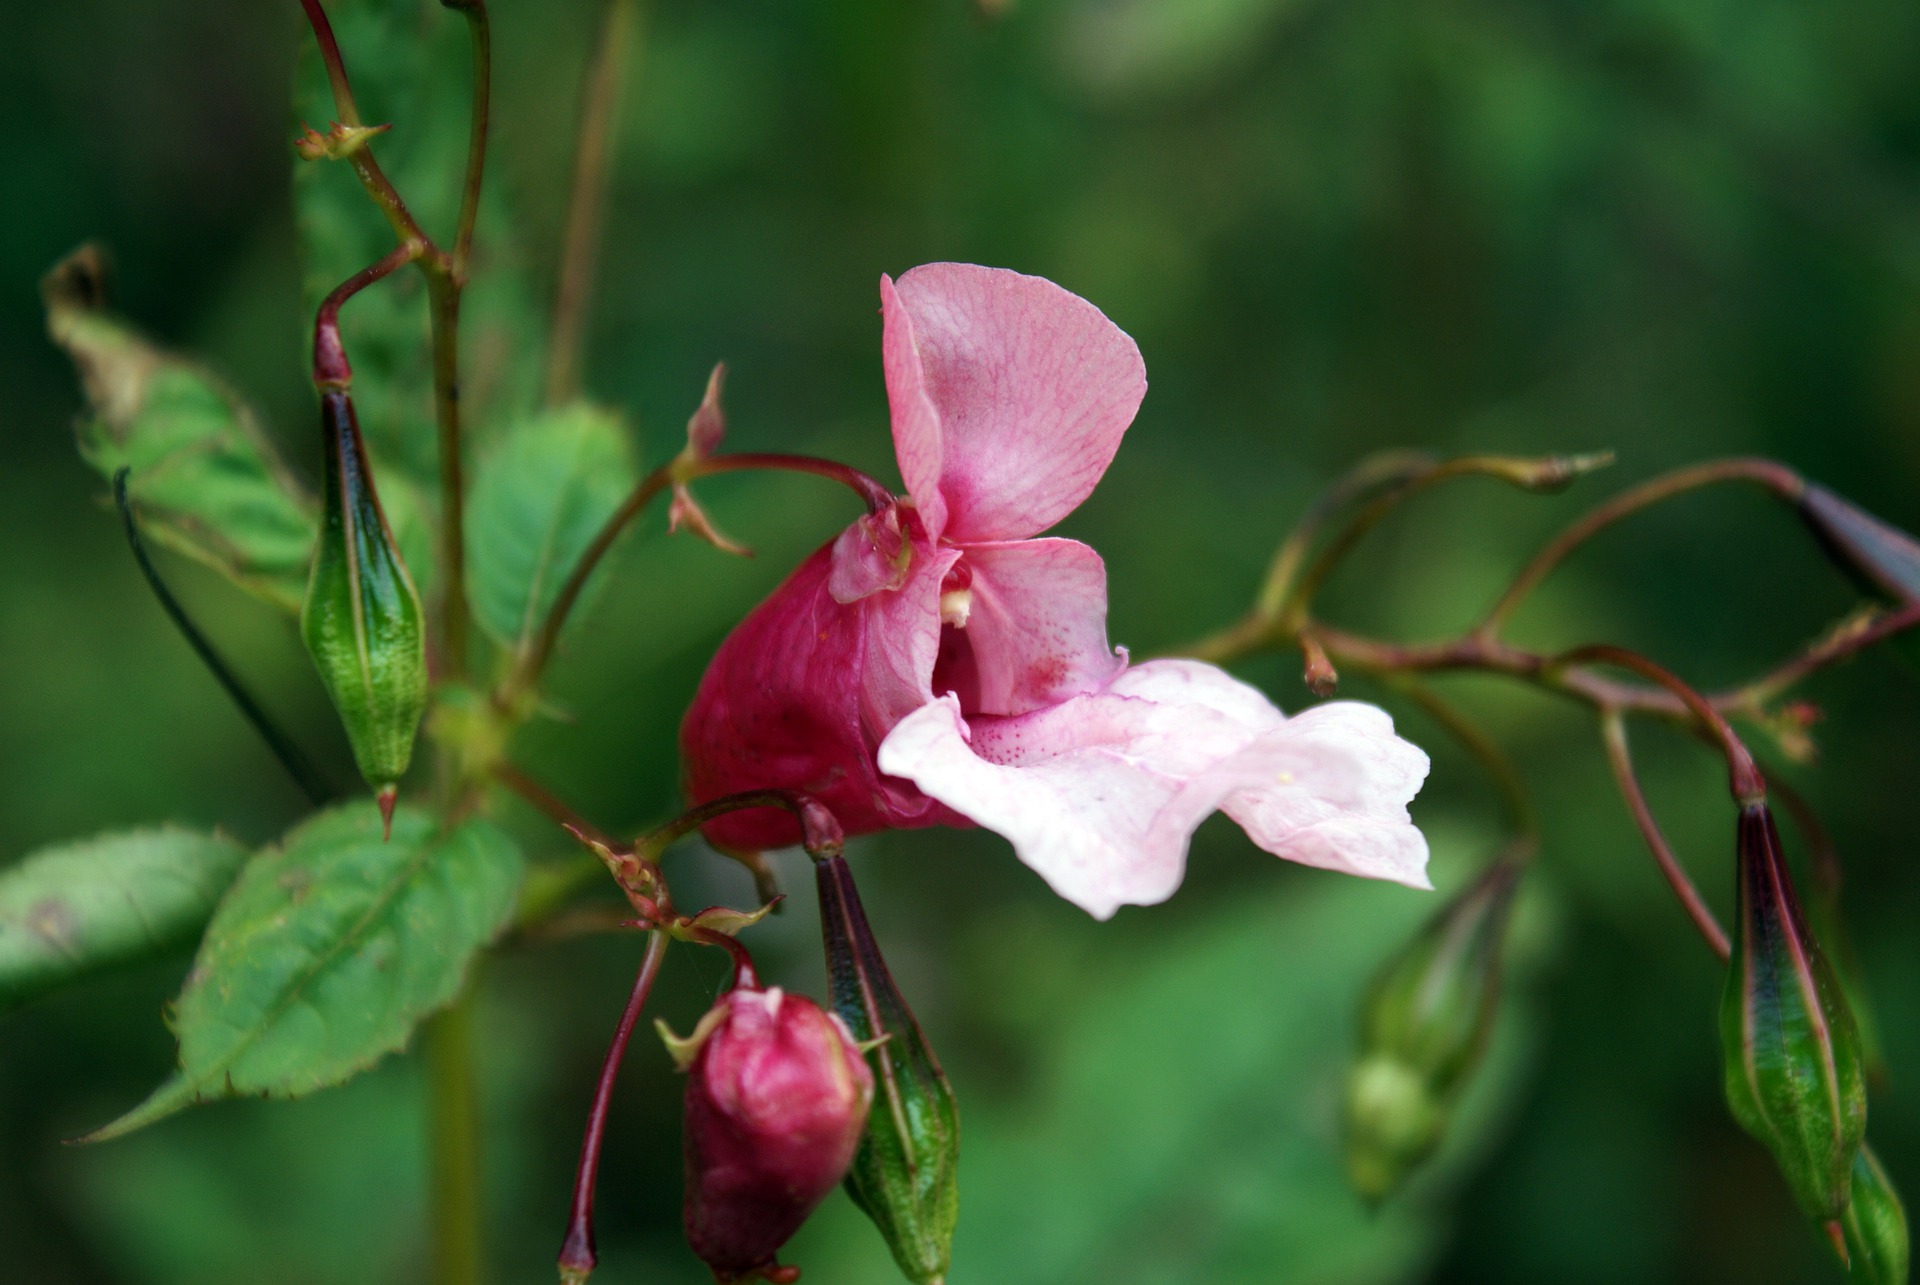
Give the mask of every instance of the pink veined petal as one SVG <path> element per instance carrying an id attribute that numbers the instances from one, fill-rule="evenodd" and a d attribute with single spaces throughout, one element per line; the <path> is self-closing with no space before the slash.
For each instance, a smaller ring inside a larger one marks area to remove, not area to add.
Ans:
<path id="1" fill-rule="evenodd" d="M 1228 767 L 1239 785 L 1225 796 L 1222 808 L 1264 850 L 1303 864 L 1430 889 L 1427 873 L 1428 848 L 1424 837 L 1411 820 L 1407 805 L 1423 784 L 1430 765 L 1426 754 L 1394 733 L 1390 716 L 1376 707 L 1356 702 L 1337 702 L 1311 707 L 1257 738 Z"/>
<path id="2" fill-rule="evenodd" d="M 1146 392 L 1144 365 L 1134 342 L 1091 304 L 1045 279 L 974 265 L 942 263 L 921 266 L 882 286 L 886 377 L 899 465 L 931 535 L 966 542 L 1020 539 L 1057 524 L 1089 495 L 1111 461 Z"/>
<path id="3" fill-rule="evenodd" d="M 995 762 L 975 752 L 956 699 L 942 696 L 900 722 L 880 746 L 881 770 L 914 781 L 925 792 L 975 822 L 1008 838 L 1018 856 L 1064 898 L 1104 920 L 1125 904 L 1154 904 L 1169 897 L 1183 878 L 1189 827 L 1160 823 L 1161 814 L 1177 804 L 1186 784 L 1105 745 L 1084 746 L 1056 754 L 1038 753 L 1020 762 Z M 1053 731 L 1028 728 L 1025 734 L 1051 742 Z"/>
<path id="4" fill-rule="evenodd" d="M 1106 634 L 1107 587 L 1104 564 L 1094 549 L 1075 541 L 1051 538 L 964 546 L 964 569 L 970 573 L 965 630 L 978 676 L 978 713 L 1015 716 L 1103 687 L 1126 666 L 1126 658 L 1109 647 Z"/>
<path id="5" fill-rule="evenodd" d="M 910 311 L 901 299 L 892 278 L 883 273 L 880 283 L 883 324 L 882 356 L 896 456 L 906 488 L 919 511 L 929 539 L 939 540 L 947 524 L 947 507 L 941 491 L 942 426 L 940 416 L 927 392 L 927 379 Z"/>

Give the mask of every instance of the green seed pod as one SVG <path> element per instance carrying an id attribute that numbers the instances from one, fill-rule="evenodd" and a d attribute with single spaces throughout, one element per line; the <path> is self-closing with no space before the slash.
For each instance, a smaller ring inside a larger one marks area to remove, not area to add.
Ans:
<path id="1" fill-rule="evenodd" d="M 1857 1033 L 1838 981 L 1811 932 L 1790 879 L 1771 811 L 1763 804 L 1750 804 L 1740 811 L 1737 846 L 1739 914 L 1720 1015 L 1726 1098 L 1740 1125 L 1769 1148 L 1795 1196 L 1810 1217 L 1824 1223 L 1840 1218 L 1846 1209 L 1855 1160 L 1865 1132 L 1866 1108 L 1863 1066 Z"/>
<path id="2" fill-rule="evenodd" d="M 1344 1106 L 1344 1146 L 1350 1181 L 1363 1198 L 1374 1203 L 1386 1198 L 1440 1145 L 1456 1099 L 1485 1050 L 1499 998 L 1501 950 L 1520 868 L 1505 860 L 1494 865 L 1423 927 L 1416 937 L 1382 967 L 1370 987 L 1361 1010 L 1359 1052 L 1348 1076 Z"/>
<path id="3" fill-rule="evenodd" d="M 399 779 L 407 769 L 428 688 L 422 611 L 417 593 L 388 528 L 378 497 L 350 398 L 340 390 L 322 395 L 322 425 L 325 448 L 324 520 L 301 616 L 302 635 L 347 733 L 359 769 L 389 815 Z"/>
<path id="4" fill-rule="evenodd" d="M 875 1040 L 866 1053 L 875 1079 L 875 1101 L 846 1183 L 850 1194 L 881 1231 L 903 1273 L 919 1285 L 938 1285 L 947 1273 L 958 1210 L 957 1172 L 959 1121 L 955 1096 L 918 1023 L 892 979 L 870 929 L 846 862 L 837 855 L 816 861 L 816 873 L 834 1008 L 863 1046 Z"/>
<path id="5" fill-rule="evenodd" d="M 1910 1250 L 1908 1222 L 1900 1198 L 1870 1147 L 1863 1145 L 1855 1157 L 1852 1174 L 1851 1195 L 1842 1223 L 1850 1275 L 1873 1285 L 1908 1285 Z"/>

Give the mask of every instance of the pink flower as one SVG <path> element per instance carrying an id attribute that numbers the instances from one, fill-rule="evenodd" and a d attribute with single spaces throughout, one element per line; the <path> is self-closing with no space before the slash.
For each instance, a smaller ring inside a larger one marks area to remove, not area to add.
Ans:
<path id="1" fill-rule="evenodd" d="M 690 1245 L 723 1282 L 772 1268 L 775 1254 L 847 1173 L 864 1128 L 873 1092 L 871 1070 L 840 1019 L 804 997 L 772 989 L 735 988 L 720 999 L 688 1043 L 694 1045 L 684 1101 L 685 1194 L 682 1220 Z"/>
<path id="2" fill-rule="evenodd" d="M 1189 834 L 1211 810 L 1227 810 L 1262 848 L 1310 864 L 1425 886 L 1426 846 L 1404 807 L 1426 775 L 1425 754 L 1393 735 L 1387 715 L 1369 706 L 1336 702 L 1288 720 L 1257 691 L 1199 662 L 1157 661 L 1133 667 L 1106 642 L 1106 575 L 1099 555 L 1078 541 L 1038 537 L 1086 499 L 1106 469 L 1146 390 L 1137 346 L 1090 304 L 1049 282 L 999 269 L 936 263 L 881 282 L 884 363 L 897 457 L 911 499 L 858 521 L 807 561 L 728 637 L 712 660 L 682 727 L 687 789 L 693 803 L 756 787 L 799 789 L 820 799 L 850 832 L 976 822 L 1002 834 L 1059 893 L 1103 918 L 1122 905 L 1162 901 L 1179 885 Z M 758 810 L 731 814 L 707 827 L 710 840 L 739 850 L 785 846 L 799 837 L 786 814 Z"/>

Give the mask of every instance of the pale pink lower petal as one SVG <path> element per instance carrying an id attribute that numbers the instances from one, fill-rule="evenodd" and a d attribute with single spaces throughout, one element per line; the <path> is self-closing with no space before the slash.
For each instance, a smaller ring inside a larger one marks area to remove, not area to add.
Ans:
<path id="1" fill-rule="evenodd" d="M 1131 667 L 1108 686 L 1110 693 L 1170 704 L 1196 704 L 1218 711 L 1253 732 L 1261 732 L 1285 722 L 1285 715 L 1257 688 L 1239 680 L 1217 666 L 1195 660 L 1168 658 L 1147 661 Z"/>
<path id="2" fill-rule="evenodd" d="M 961 541 L 1009 540 L 1034 535 L 1055 524 L 1089 495 L 1110 462 L 1146 391 L 1144 366 L 1134 342 L 1091 304 L 1045 279 L 973 265 L 942 263 L 914 268 L 895 283 L 882 282 L 886 376 L 899 464 L 931 534 Z"/>
<path id="3" fill-rule="evenodd" d="M 1107 691 L 1074 698 L 1016 717 L 962 716 L 958 700 L 946 697 L 902 719 L 879 748 L 881 771 L 911 780 L 927 795 L 1012 841 L 1018 855 L 1065 897 L 1103 918 L 1121 904 L 1150 904 L 1169 896 L 1181 879 L 1191 832 L 1215 809 L 1226 810 L 1264 850 L 1297 862 L 1425 887 L 1426 844 L 1405 809 L 1426 775 L 1426 755 L 1394 735 L 1384 712 L 1351 702 L 1320 706 L 1288 721 L 1252 688 L 1198 662 L 1158 660 L 1122 675 Z"/>
<path id="4" fill-rule="evenodd" d="M 1103 920 L 1125 904 L 1154 904 L 1169 897 L 1183 877 L 1189 829 L 1155 824 L 1186 787 L 1182 780 L 1163 775 L 1108 746 L 1088 746 L 1019 763 L 990 761 L 973 750 L 956 700 L 945 696 L 902 720 L 882 744 L 879 759 L 882 771 L 914 781 L 926 793 L 1011 842 L 1018 856 L 1060 895 Z"/>
<path id="5" fill-rule="evenodd" d="M 1002 715 L 1021 714 L 1105 687 L 1126 664 L 1108 644 L 1106 632 L 1107 587 L 1104 564 L 1094 549 L 1073 540 L 1035 539 L 964 547 L 963 570 L 971 575 L 961 612 L 978 678 L 977 705 L 968 712 Z"/>
<path id="6" fill-rule="evenodd" d="M 1260 736 L 1228 767 L 1240 784 L 1226 796 L 1222 807 L 1262 849 L 1304 864 L 1426 888 L 1428 851 L 1424 837 L 1411 820 L 1407 806 L 1425 780 L 1430 763 L 1424 752 L 1394 734 L 1390 717 L 1374 706 L 1353 702 L 1337 702 L 1311 707 Z"/>

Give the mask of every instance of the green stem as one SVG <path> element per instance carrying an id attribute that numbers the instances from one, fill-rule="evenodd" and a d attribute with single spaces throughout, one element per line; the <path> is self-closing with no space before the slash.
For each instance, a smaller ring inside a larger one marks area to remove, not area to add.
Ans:
<path id="1" fill-rule="evenodd" d="M 442 677 L 458 680 L 465 677 L 467 665 L 467 608 L 464 563 L 464 492 L 458 341 L 461 287 L 455 276 L 433 273 L 428 276 L 431 311 L 431 348 L 441 492 Z"/>
<path id="2" fill-rule="evenodd" d="M 430 1019 L 423 1027 L 423 1043 L 429 1080 L 433 1259 L 431 1278 L 435 1285 L 479 1285 L 484 1280 L 482 1249 L 482 1198 L 479 1156 L 479 1125 L 472 1036 L 472 983 L 455 1005 Z"/>
<path id="3" fill-rule="evenodd" d="M 576 396 L 580 384 L 584 344 L 610 166 L 607 162 L 616 131 L 621 88 L 633 37 L 637 0 L 606 0 L 605 15 L 583 87 L 574 172 L 557 282 L 544 395 L 549 406 L 563 404 Z"/>
<path id="4" fill-rule="evenodd" d="M 465 284 L 475 224 L 477 219 L 490 121 L 491 75 L 490 21 L 484 0 L 442 0 L 444 6 L 460 10 L 468 21 L 472 41 L 473 75 L 469 146 L 450 271 L 458 283 Z"/>

